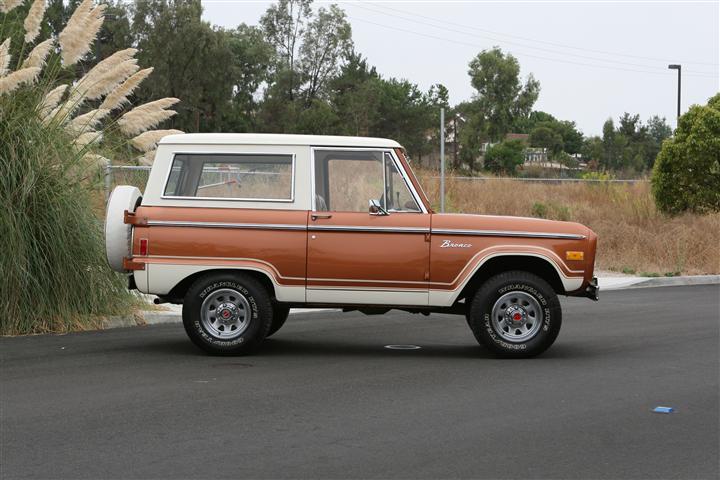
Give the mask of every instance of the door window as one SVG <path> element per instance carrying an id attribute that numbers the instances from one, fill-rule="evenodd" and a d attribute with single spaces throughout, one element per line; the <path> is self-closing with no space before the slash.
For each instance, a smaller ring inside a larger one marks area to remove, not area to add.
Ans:
<path id="1" fill-rule="evenodd" d="M 387 152 L 377 151 L 316 150 L 314 158 L 315 192 L 314 202 L 316 211 L 368 212 L 369 200 L 377 200 L 388 212 L 421 212 L 403 177 L 397 169 L 391 155 Z"/>

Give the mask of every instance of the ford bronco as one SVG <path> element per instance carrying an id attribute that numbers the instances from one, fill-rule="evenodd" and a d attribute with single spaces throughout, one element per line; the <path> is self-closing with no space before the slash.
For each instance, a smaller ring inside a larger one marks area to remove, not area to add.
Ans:
<path id="1" fill-rule="evenodd" d="M 584 296 L 597 300 L 598 286 L 593 275 L 597 236 L 581 224 L 530 218 L 438 213 L 432 209 L 399 143 L 381 138 L 258 134 L 189 134 L 167 136 L 160 141 L 145 191 L 129 186 L 116 186 L 108 201 L 105 227 L 107 259 L 112 269 L 129 274 L 129 288 L 157 296 L 156 302 L 182 303 L 184 328 L 192 341 L 207 352 L 218 354 L 245 354 L 255 351 L 265 339 L 281 329 L 292 307 L 339 308 L 373 314 L 395 309 L 424 314 L 436 312 L 464 315 L 477 341 L 494 352 L 508 357 L 529 357 L 545 351 L 557 338 L 561 325 L 561 308 L 557 295 Z"/>

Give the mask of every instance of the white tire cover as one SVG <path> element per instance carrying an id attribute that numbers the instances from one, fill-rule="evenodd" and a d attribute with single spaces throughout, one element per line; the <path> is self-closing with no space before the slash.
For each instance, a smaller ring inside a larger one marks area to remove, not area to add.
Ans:
<path id="1" fill-rule="evenodd" d="M 141 196 L 140 190 L 133 186 L 122 185 L 115 188 L 111 194 L 107 206 L 105 224 L 105 236 L 106 254 L 109 265 L 114 270 L 120 272 L 124 272 L 123 263 L 123 258 L 131 256 L 132 226 L 124 223 L 124 211 L 134 212 Z"/>

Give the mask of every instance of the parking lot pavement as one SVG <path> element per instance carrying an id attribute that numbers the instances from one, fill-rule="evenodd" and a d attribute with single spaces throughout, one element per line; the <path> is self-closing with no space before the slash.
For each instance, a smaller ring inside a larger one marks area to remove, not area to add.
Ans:
<path id="1" fill-rule="evenodd" d="M 635 478 L 718 478 L 718 348 L 720 313 L 720 288 L 715 285 L 626 290 L 604 293 L 598 303 L 583 299 L 563 299 L 564 325 L 556 345 L 542 357 L 528 360 L 497 360 L 476 344 L 462 317 L 397 313 L 368 317 L 356 313 L 320 312 L 294 316 L 254 357 L 211 357 L 201 354 L 186 338 L 181 325 L 166 325 L 57 336 L 1 338 L 0 417 L 0 478 Z M 388 350 L 386 344 L 415 344 L 423 348 L 414 350 Z M 672 406 L 674 414 L 651 413 L 655 406 Z"/>

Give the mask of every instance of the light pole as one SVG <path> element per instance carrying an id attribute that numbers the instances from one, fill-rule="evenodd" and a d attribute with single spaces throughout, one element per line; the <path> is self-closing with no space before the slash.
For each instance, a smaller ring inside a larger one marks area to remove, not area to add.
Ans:
<path id="1" fill-rule="evenodd" d="M 681 114 L 681 64 L 671 64 L 667 67 L 672 70 L 677 70 L 678 74 L 678 81 L 677 102 L 677 115 L 678 121 Z"/>

